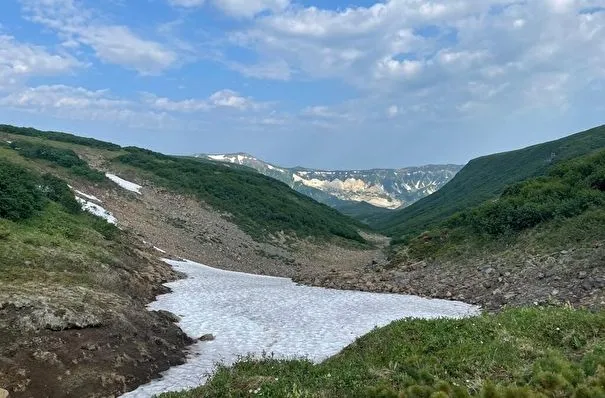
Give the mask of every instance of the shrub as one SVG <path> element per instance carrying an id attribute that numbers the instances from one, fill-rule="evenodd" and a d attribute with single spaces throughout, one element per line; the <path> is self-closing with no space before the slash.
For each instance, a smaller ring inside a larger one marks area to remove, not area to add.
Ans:
<path id="1" fill-rule="evenodd" d="M 81 207 L 75 198 L 73 192 L 64 181 L 50 174 L 45 174 L 42 178 L 42 185 L 43 191 L 47 198 L 60 204 L 69 212 L 73 214 L 81 213 Z"/>
<path id="2" fill-rule="evenodd" d="M 0 217 L 14 221 L 26 219 L 32 216 L 42 209 L 45 203 L 45 198 L 41 189 L 39 189 L 39 180 L 37 176 L 31 173 L 25 168 L 4 161 L 0 161 Z"/>
<path id="3" fill-rule="evenodd" d="M 114 151 L 122 149 L 119 145 L 114 144 L 90 138 L 82 137 L 60 132 L 46 131 L 41 131 L 33 128 L 19 127 L 7 125 L 0 125 L 0 131 L 12 134 L 31 137 L 35 137 L 62 142 L 70 143 Z"/>
<path id="4" fill-rule="evenodd" d="M 31 159 L 38 159 L 45 160 L 62 167 L 69 169 L 72 174 L 83 177 L 91 181 L 100 182 L 105 180 L 104 174 L 98 171 L 91 169 L 85 161 L 81 159 L 73 150 L 58 148 L 51 146 L 24 141 L 15 141 L 10 144 L 10 147 L 18 152 L 22 156 Z"/>

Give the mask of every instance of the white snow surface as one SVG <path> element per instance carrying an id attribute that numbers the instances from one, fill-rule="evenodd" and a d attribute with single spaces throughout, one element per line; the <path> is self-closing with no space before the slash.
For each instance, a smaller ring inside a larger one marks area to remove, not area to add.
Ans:
<path id="1" fill-rule="evenodd" d="M 117 225 L 117 219 L 108 211 L 102 207 L 96 204 L 83 199 L 76 196 L 76 200 L 82 205 L 82 209 L 96 216 L 100 217 L 104 219 L 109 223 Z"/>
<path id="2" fill-rule="evenodd" d="M 103 202 L 95 196 L 94 195 L 90 195 L 78 190 L 74 190 L 75 193 L 79 196 L 83 198 L 84 198 L 101 203 Z"/>
<path id="3" fill-rule="evenodd" d="M 334 290 L 297 285 L 289 279 L 246 274 L 221 270 L 188 261 L 183 262 L 164 260 L 178 271 L 186 273 L 189 278 L 166 284 L 173 292 L 160 296 L 149 306 L 150 310 L 167 310 L 182 317 L 178 325 L 190 336 L 196 338 L 209 333 L 216 337 L 213 341 L 196 343 L 192 346 L 186 363 L 163 372 L 163 377 L 122 396 L 130 398 L 147 398 L 160 393 L 196 387 L 205 383 L 217 363 L 232 364 L 241 356 L 249 355 L 260 356 L 264 353 L 273 354 L 275 358 L 305 358 L 319 362 L 337 353 L 360 336 L 369 332 L 376 326 L 384 326 L 395 320 L 411 317 L 418 318 L 461 317 L 476 315 L 479 308 L 464 303 L 440 300 L 432 300 L 411 296 Z"/>
<path id="4" fill-rule="evenodd" d="M 164 254 L 168 253 L 166 251 L 155 246 L 153 248 L 157 251 L 163 254 Z"/>
<path id="5" fill-rule="evenodd" d="M 226 160 L 225 159 L 225 155 L 209 155 L 208 157 L 213 160 L 222 161 Z"/>
<path id="6" fill-rule="evenodd" d="M 138 194 L 141 194 L 140 190 L 143 188 L 139 185 L 121 178 L 116 175 L 110 173 L 106 173 L 105 176 L 114 182 L 121 187 L 132 192 L 134 192 Z"/>

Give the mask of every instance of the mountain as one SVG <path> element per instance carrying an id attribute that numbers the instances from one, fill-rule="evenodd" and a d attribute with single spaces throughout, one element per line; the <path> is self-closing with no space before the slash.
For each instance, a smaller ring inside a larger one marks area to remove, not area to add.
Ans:
<path id="1" fill-rule="evenodd" d="M 584 155 L 601 148 L 605 148 L 605 125 L 556 140 L 513 151 L 481 157 L 471 161 L 447 184 L 440 190 L 408 207 L 384 216 L 376 216 L 372 226 L 391 236 L 397 237 L 419 233 L 445 220 L 459 211 L 478 205 L 487 200 L 497 198 L 504 190 L 507 185 L 545 174 L 553 166 L 564 160 Z"/>
<path id="2" fill-rule="evenodd" d="M 246 153 L 208 155 L 200 154 L 195 157 L 246 166 L 254 169 L 260 173 L 284 182 L 294 189 L 320 202 L 333 207 L 347 214 L 366 219 L 377 214 L 389 214 L 382 209 L 393 210 L 408 206 L 418 200 L 435 192 L 448 182 L 463 167 L 456 165 L 433 165 L 395 169 L 349 170 L 333 171 L 319 170 L 300 167 L 284 168 L 266 162 Z"/>

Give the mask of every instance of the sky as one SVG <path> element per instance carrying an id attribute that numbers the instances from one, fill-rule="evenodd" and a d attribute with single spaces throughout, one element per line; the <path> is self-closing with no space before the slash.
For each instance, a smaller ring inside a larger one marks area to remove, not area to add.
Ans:
<path id="1" fill-rule="evenodd" d="M 75 133 L 127 145 L 136 145 L 171 154 L 247 152 L 281 166 L 303 166 L 330 169 L 352 169 L 466 162 L 471 158 L 546 141 L 605 123 L 605 0 L 250 0 L 0 0 L 0 122 Z"/>

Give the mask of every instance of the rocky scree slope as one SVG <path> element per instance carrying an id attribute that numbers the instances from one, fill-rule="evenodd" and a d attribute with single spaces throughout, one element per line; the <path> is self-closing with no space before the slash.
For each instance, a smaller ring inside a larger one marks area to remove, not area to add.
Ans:
<path id="1" fill-rule="evenodd" d="M 390 262 L 387 267 L 370 267 L 362 273 L 327 273 L 308 282 L 324 286 L 355 288 L 377 291 L 395 291 L 444 298 L 452 298 L 482 305 L 490 309 L 498 309 L 505 305 L 569 304 L 599 308 L 605 307 L 605 210 L 605 149 L 593 151 L 588 150 L 588 154 L 552 164 L 545 176 L 531 178 L 505 187 L 497 200 L 490 200 L 476 206 L 453 202 L 452 206 L 461 209 L 459 213 L 442 219 L 424 232 L 393 241 L 391 246 Z M 588 149 L 599 144 L 598 140 L 591 140 Z"/>
<path id="2" fill-rule="evenodd" d="M 314 273 L 322 269 L 356 269 L 372 263 L 386 263 L 386 258 L 381 248 L 388 244 L 387 239 L 362 231 L 367 228 L 330 208 L 293 191 L 284 184 L 242 167 L 167 156 L 136 148 L 122 148 L 113 144 L 63 133 L 45 132 L 29 128 L 3 126 L 4 140 L 20 144 L 11 153 L 17 158 L 43 156 L 34 165 L 46 163 L 54 173 L 64 177 L 87 175 L 86 184 L 73 184 L 75 188 L 103 200 L 103 206 L 116 216 L 121 227 L 171 254 L 226 269 L 271 275 L 293 277 L 299 274 Z M 143 186 L 141 196 L 119 189 L 103 175 L 109 171 Z"/>

